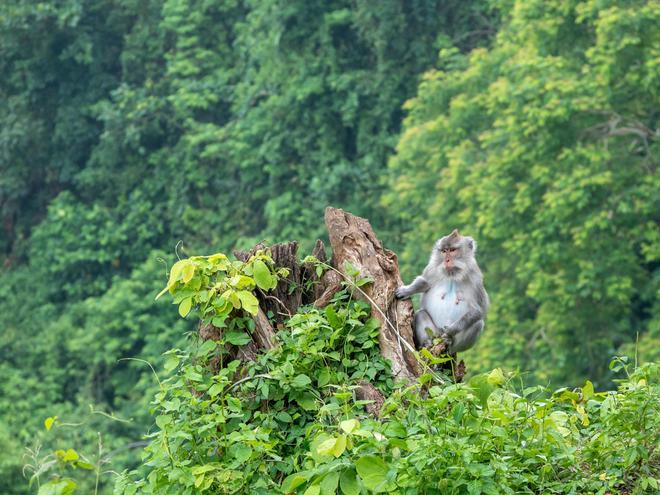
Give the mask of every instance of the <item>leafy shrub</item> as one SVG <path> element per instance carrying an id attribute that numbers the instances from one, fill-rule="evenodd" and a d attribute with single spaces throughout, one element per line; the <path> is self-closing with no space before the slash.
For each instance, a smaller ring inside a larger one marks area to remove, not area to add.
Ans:
<path id="1" fill-rule="evenodd" d="M 189 297 L 182 314 L 197 310 L 204 319 L 218 324 L 225 333 L 219 340 L 196 341 L 190 350 L 170 350 L 165 369 L 175 373 L 163 382 L 153 404 L 157 422 L 140 469 L 120 475 L 115 494 L 272 493 L 302 493 L 308 495 L 376 493 L 387 492 L 406 494 L 551 493 L 649 493 L 658 489 L 658 409 L 659 405 L 658 364 L 647 364 L 633 371 L 614 392 L 595 392 L 590 381 L 577 390 L 561 389 L 553 393 L 541 386 L 524 387 L 518 376 L 498 370 L 472 377 L 466 384 L 439 384 L 431 373 L 423 375 L 417 384 L 395 384 L 377 346 L 378 323 L 370 317 L 368 305 L 354 298 L 348 289 L 339 292 L 325 309 L 304 307 L 277 333 L 278 346 L 249 361 L 225 361 L 229 339 L 240 346 L 239 332 L 251 332 L 248 307 L 240 296 L 232 303 L 232 291 L 271 287 L 279 276 L 265 252 L 241 265 L 220 255 L 187 259 L 172 271 L 168 287 L 179 307 Z M 354 396 L 354 388 L 366 378 L 388 396 L 378 419 L 368 416 Z M 612 367 L 629 372 L 624 360 L 617 360 Z M 212 371 L 211 361 L 223 363 L 219 372 Z M 219 310 L 232 318 L 217 318 Z M 258 265 L 264 277 L 255 274 Z"/>

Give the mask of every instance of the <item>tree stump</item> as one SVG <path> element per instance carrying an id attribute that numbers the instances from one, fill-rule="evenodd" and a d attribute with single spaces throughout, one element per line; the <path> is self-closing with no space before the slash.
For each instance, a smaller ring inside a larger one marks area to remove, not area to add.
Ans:
<path id="1" fill-rule="evenodd" d="M 416 358 L 413 337 L 414 316 L 412 302 L 395 298 L 395 289 L 403 284 L 399 273 L 397 257 L 392 251 L 385 249 L 367 220 L 336 208 L 328 207 L 325 212 L 325 221 L 333 254 L 329 260 L 322 241 L 317 241 L 312 253 L 315 258 L 333 268 L 318 276 L 314 263 L 300 263 L 298 253 L 298 243 L 294 241 L 267 246 L 261 242 L 249 251 L 235 251 L 235 256 L 242 261 L 246 261 L 258 250 L 268 248 L 276 265 L 289 269 L 289 275 L 280 281 L 275 289 L 268 293 L 257 291 L 260 312 L 254 317 L 256 329 L 252 334 L 252 341 L 241 349 L 230 349 L 230 354 L 243 361 L 255 359 L 260 350 L 273 348 L 276 344 L 276 332 L 301 305 L 312 304 L 318 307 L 326 306 L 345 281 L 353 288 L 355 297 L 363 299 L 371 305 L 373 317 L 380 321 L 379 344 L 381 354 L 391 362 L 394 378 L 411 381 L 422 374 L 422 367 Z M 383 398 L 375 396 L 380 393 L 366 381 L 357 392 L 358 397 L 374 401 L 374 411 L 379 410 Z M 204 340 L 219 337 L 219 330 L 209 324 L 199 330 L 201 336 Z M 368 277 L 371 281 L 357 288 L 350 274 L 357 269 L 360 278 Z"/>

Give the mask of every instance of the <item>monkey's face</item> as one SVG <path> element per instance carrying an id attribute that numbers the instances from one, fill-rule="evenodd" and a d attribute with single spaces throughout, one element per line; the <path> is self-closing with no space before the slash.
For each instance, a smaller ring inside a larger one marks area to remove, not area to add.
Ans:
<path id="1" fill-rule="evenodd" d="M 469 262 L 474 256 L 474 249 L 475 245 L 472 238 L 460 236 L 456 230 L 451 235 L 443 237 L 436 243 L 436 249 L 438 253 L 438 261 L 443 271 L 448 275 L 452 277 L 459 276 L 468 266 Z"/>
<path id="2" fill-rule="evenodd" d="M 459 251 L 459 247 L 455 245 L 443 246 L 440 251 L 443 258 L 443 265 L 445 270 L 449 273 L 453 272 L 457 268 L 456 264 Z"/>

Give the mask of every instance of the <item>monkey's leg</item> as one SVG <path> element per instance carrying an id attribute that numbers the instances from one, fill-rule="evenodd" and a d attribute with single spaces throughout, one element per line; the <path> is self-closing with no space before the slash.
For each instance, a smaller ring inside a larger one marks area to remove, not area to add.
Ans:
<path id="1" fill-rule="evenodd" d="M 419 310 L 415 316 L 415 340 L 418 349 L 424 347 L 428 347 L 432 346 L 433 338 L 439 334 L 438 330 L 430 316 L 425 310 Z"/>
<path id="2" fill-rule="evenodd" d="M 470 327 L 460 332 L 455 333 L 452 337 L 450 349 L 447 351 L 451 353 L 461 352 L 470 348 L 471 348 L 479 337 L 484 327 L 484 320 L 479 320 Z"/>

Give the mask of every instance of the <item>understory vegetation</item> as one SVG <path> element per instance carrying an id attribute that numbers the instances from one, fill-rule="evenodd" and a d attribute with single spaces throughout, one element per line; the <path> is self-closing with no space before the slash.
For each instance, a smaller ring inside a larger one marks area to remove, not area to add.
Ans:
<path id="1" fill-rule="evenodd" d="M 282 272 L 274 268 L 267 254 L 261 253 L 246 262 L 232 262 L 222 254 L 179 261 L 172 269 L 167 287 L 184 318 L 191 312 L 222 332 L 208 341 L 194 336 L 189 347 L 168 351 L 164 367 L 166 375 L 151 405 L 156 419 L 139 469 L 120 475 L 115 494 L 160 494 L 233 493 L 256 494 L 299 493 L 309 495 L 384 493 L 414 494 L 549 493 L 567 494 L 650 493 L 657 491 L 659 470 L 660 392 L 658 364 L 648 364 L 635 368 L 622 359 L 612 361 L 611 367 L 622 376 L 615 391 L 597 392 L 589 380 L 581 388 L 552 390 L 542 386 L 525 386 L 523 376 L 497 368 L 458 384 L 433 370 L 433 363 L 443 359 L 421 354 L 427 370 L 416 383 L 395 383 L 378 349 L 379 321 L 370 317 L 370 305 L 354 297 L 353 288 L 370 282 L 357 280 L 346 285 L 324 309 L 303 306 L 277 334 L 277 346 L 247 361 L 229 357 L 230 351 L 250 342 L 257 308 L 253 290 L 273 288 Z M 378 418 L 364 412 L 365 401 L 355 400 L 355 390 L 366 379 L 387 396 Z M 50 485 L 76 487 L 66 469 L 83 467 L 76 451 L 58 451 L 60 474 Z"/>

